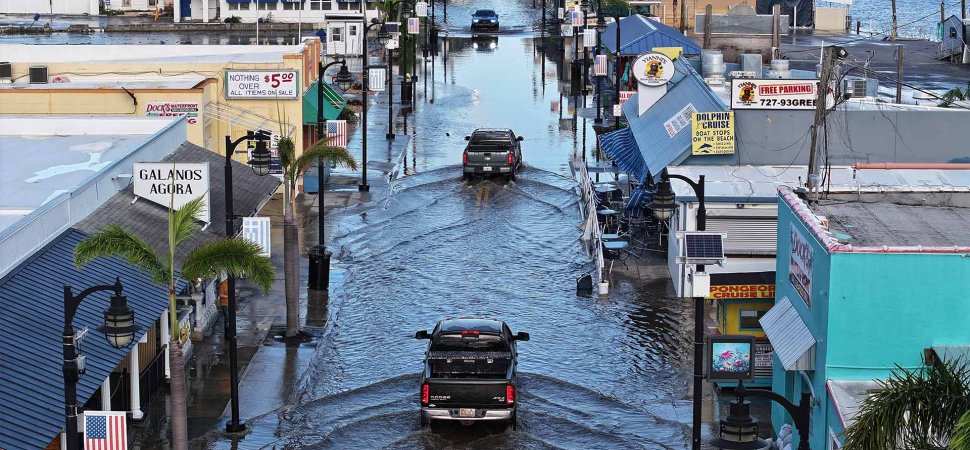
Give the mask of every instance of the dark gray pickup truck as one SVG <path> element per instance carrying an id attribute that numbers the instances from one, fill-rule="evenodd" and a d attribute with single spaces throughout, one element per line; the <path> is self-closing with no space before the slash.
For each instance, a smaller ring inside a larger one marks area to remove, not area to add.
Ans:
<path id="1" fill-rule="evenodd" d="M 463 153 L 463 180 L 472 175 L 486 175 L 499 174 L 508 176 L 510 181 L 514 181 L 522 160 L 520 141 L 523 141 L 523 137 L 515 135 L 511 129 L 477 129 L 470 135 L 465 137 L 468 143 Z"/>
<path id="2" fill-rule="evenodd" d="M 516 423 L 517 399 L 516 392 L 516 341 L 529 341 L 528 333 L 520 332 L 514 335 L 504 322 L 492 319 L 476 318 L 462 318 L 441 320 L 430 333 L 424 329 L 415 334 L 416 339 L 430 339 L 421 384 L 421 415 L 423 427 L 429 427 L 432 421 L 443 420 L 460 421 L 467 423 L 478 421 L 507 421 L 514 430 Z"/>

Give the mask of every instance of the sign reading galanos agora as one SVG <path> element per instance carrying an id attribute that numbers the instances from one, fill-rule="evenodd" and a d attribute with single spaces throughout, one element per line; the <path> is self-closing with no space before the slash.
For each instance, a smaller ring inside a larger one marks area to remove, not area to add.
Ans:
<path id="1" fill-rule="evenodd" d="M 176 211 L 193 199 L 203 196 L 203 207 L 196 219 L 207 223 L 210 222 L 209 199 L 209 172 L 208 163 L 134 163 L 133 168 L 133 191 L 136 196 L 166 207 L 172 206 Z"/>
<path id="2" fill-rule="evenodd" d="M 227 99 L 299 99 L 298 82 L 298 73 L 294 70 L 227 70 L 225 82 Z"/>
<path id="3" fill-rule="evenodd" d="M 754 109 L 811 110 L 816 109 L 818 80 L 812 79 L 736 79 L 732 80 L 731 109 Z"/>

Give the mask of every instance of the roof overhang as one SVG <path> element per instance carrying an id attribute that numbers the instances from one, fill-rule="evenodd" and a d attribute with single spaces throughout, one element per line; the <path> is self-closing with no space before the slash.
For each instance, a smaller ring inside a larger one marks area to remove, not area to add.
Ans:
<path id="1" fill-rule="evenodd" d="M 785 370 L 814 370 L 814 352 L 817 341 L 787 296 L 778 301 L 759 321 L 774 349 L 775 354 L 781 362 Z"/>

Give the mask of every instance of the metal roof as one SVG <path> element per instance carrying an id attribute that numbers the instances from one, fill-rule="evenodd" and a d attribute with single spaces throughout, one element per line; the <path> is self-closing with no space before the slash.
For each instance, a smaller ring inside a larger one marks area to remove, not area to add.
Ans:
<path id="1" fill-rule="evenodd" d="M 646 166 L 644 162 L 643 157 L 629 128 L 624 128 L 619 130 L 607 133 L 600 136 L 600 145 L 603 152 L 612 159 L 613 159 L 619 168 L 642 182 L 646 177 Z"/>
<path id="2" fill-rule="evenodd" d="M 638 118 L 638 93 L 622 104 L 623 113 L 629 122 L 630 129 L 644 158 L 647 168 L 651 174 L 658 174 L 669 165 L 683 161 L 689 155 L 692 140 L 690 118 L 687 118 L 688 125 L 671 137 L 664 124 L 679 114 L 689 104 L 693 105 L 696 112 L 707 112 L 726 111 L 727 107 L 711 91 L 701 77 L 681 58 L 675 60 L 676 73 L 667 86 L 669 91 Z"/>
<path id="3" fill-rule="evenodd" d="M 93 234 L 106 225 L 113 224 L 121 225 L 141 238 L 158 251 L 165 251 L 168 245 L 167 222 L 167 208 L 143 199 L 133 203 L 135 199 L 131 186 L 116 194 L 90 215 L 76 224 L 75 228 L 89 234 Z M 175 254 L 178 263 L 186 257 L 189 250 L 202 243 L 224 237 L 225 195 L 224 156 L 189 143 L 185 143 L 163 161 L 192 162 L 208 162 L 210 174 L 209 203 L 211 223 L 205 230 L 197 233 Z M 233 161 L 234 207 L 236 214 L 244 217 L 253 215 L 278 188 L 281 180 L 272 176 L 257 176 L 248 165 Z"/>
<path id="4" fill-rule="evenodd" d="M 774 349 L 774 353 L 779 359 L 786 370 L 790 370 L 805 353 L 815 345 L 816 340 L 787 296 L 774 305 L 759 321 Z"/>
<path id="5" fill-rule="evenodd" d="M 657 47 L 681 47 L 685 55 L 701 54 L 701 48 L 693 40 L 677 30 L 660 22 L 639 14 L 626 17 L 620 19 L 620 47 L 623 55 L 637 55 L 652 50 Z M 611 54 L 616 52 L 616 22 L 608 24 L 602 35 L 601 41 Z"/>
<path id="6" fill-rule="evenodd" d="M 118 258 L 98 259 L 79 270 L 73 265 L 73 249 L 86 235 L 70 228 L 32 258 L 0 280 L 0 343 L 0 400 L 0 442 L 7 450 L 44 448 L 53 440 L 64 426 L 64 409 L 61 334 L 64 325 L 63 284 L 71 285 L 75 293 L 92 286 L 112 283 L 119 276 L 130 306 L 135 310 L 136 322 L 143 327 L 135 341 L 142 336 L 168 306 L 168 296 L 166 287 L 153 285 L 148 277 Z M 77 385 L 77 397 L 80 405 L 85 403 L 114 368 L 124 360 L 130 349 L 114 349 L 94 328 L 103 323 L 103 312 L 108 306 L 109 293 L 94 293 L 80 305 L 73 324 L 76 331 L 90 330 L 80 344 L 81 353 L 87 357 L 87 368 Z"/>

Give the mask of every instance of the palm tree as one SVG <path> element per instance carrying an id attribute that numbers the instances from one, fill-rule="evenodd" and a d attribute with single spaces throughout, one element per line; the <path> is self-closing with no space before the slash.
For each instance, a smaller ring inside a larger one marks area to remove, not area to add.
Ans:
<path id="1" fill-rule="evenodd" d="M 357 170 L 357 162 L 345 148 L 326 145 L 329 139 L 324 139 L 303 152 L 300 156 L 296 158 L 294 142 L 288 137 L 283 137 L 278 144 L 280 158 L 284 171 L 284 196 L 285 200 L 283 225 L 284 249 L 284 281 L 286 304 L 286 330 L 284 336 L 290 338 L 297 336 L 300 332 L 299 313 L 299 231 L 294 215 L 296 203 L 296 185 L 298 177 L 315 161 L 322 164 L 342 166 Z M 324 207 L 323 197 L 324 193 L 320 192 L 320 208 Z"/>
<path id="2" fill-rule="evenodd" d="M 853 423 L 845 432 L 844 450 L 946 449 L 961 450 L 970 449 L 970 362 L 959 360 L 931 363 L 925 363 L 918 368 L 911 370 L 897 366 L 887 380 L 878 381 L 881 389 L 864 400 Z"/>
<path id="3" fill-rule="evenodd" d="M 171 413 L 173 448 L 179 450 L 187 448 L 185 374 L 176 311 L 176 250 L 199 230 L 194 218 L 203 207 L 203 196 L 187 203 L 176 211 L 170 207 L 168 213 L 168 253 L 162 255 L 135 234 L 117 225 L 108 225 L 78 244 L 74 251 L 74 261 L 79 269 L 92 260 L 103 257 L 118 257 L 149 275 L 154 283 L 168 286 L 170 331 L 169 358 L 171 374 Z M 207 279 L 218 273 L 224 273 L 238 278 L 247 277 L 267 293 L 274 282 L 275 270 L 269 259 L 261 254 L 261 249 L 257 244 L 237 238 L 227 238 L 201 244 L 191 250 L 182 263 L 179 276 L 185 280 Z"/>
<path id="4" fill-rule="evenodd" d="M 970 100 L 970 82 L 968 82 L 966 90 L 962 90 L 959 88 L 953 88 L 942 95 L 941 100 L 937 106 L 942 107 L 949 107 L 958 101 L 963 101 Z"/>

